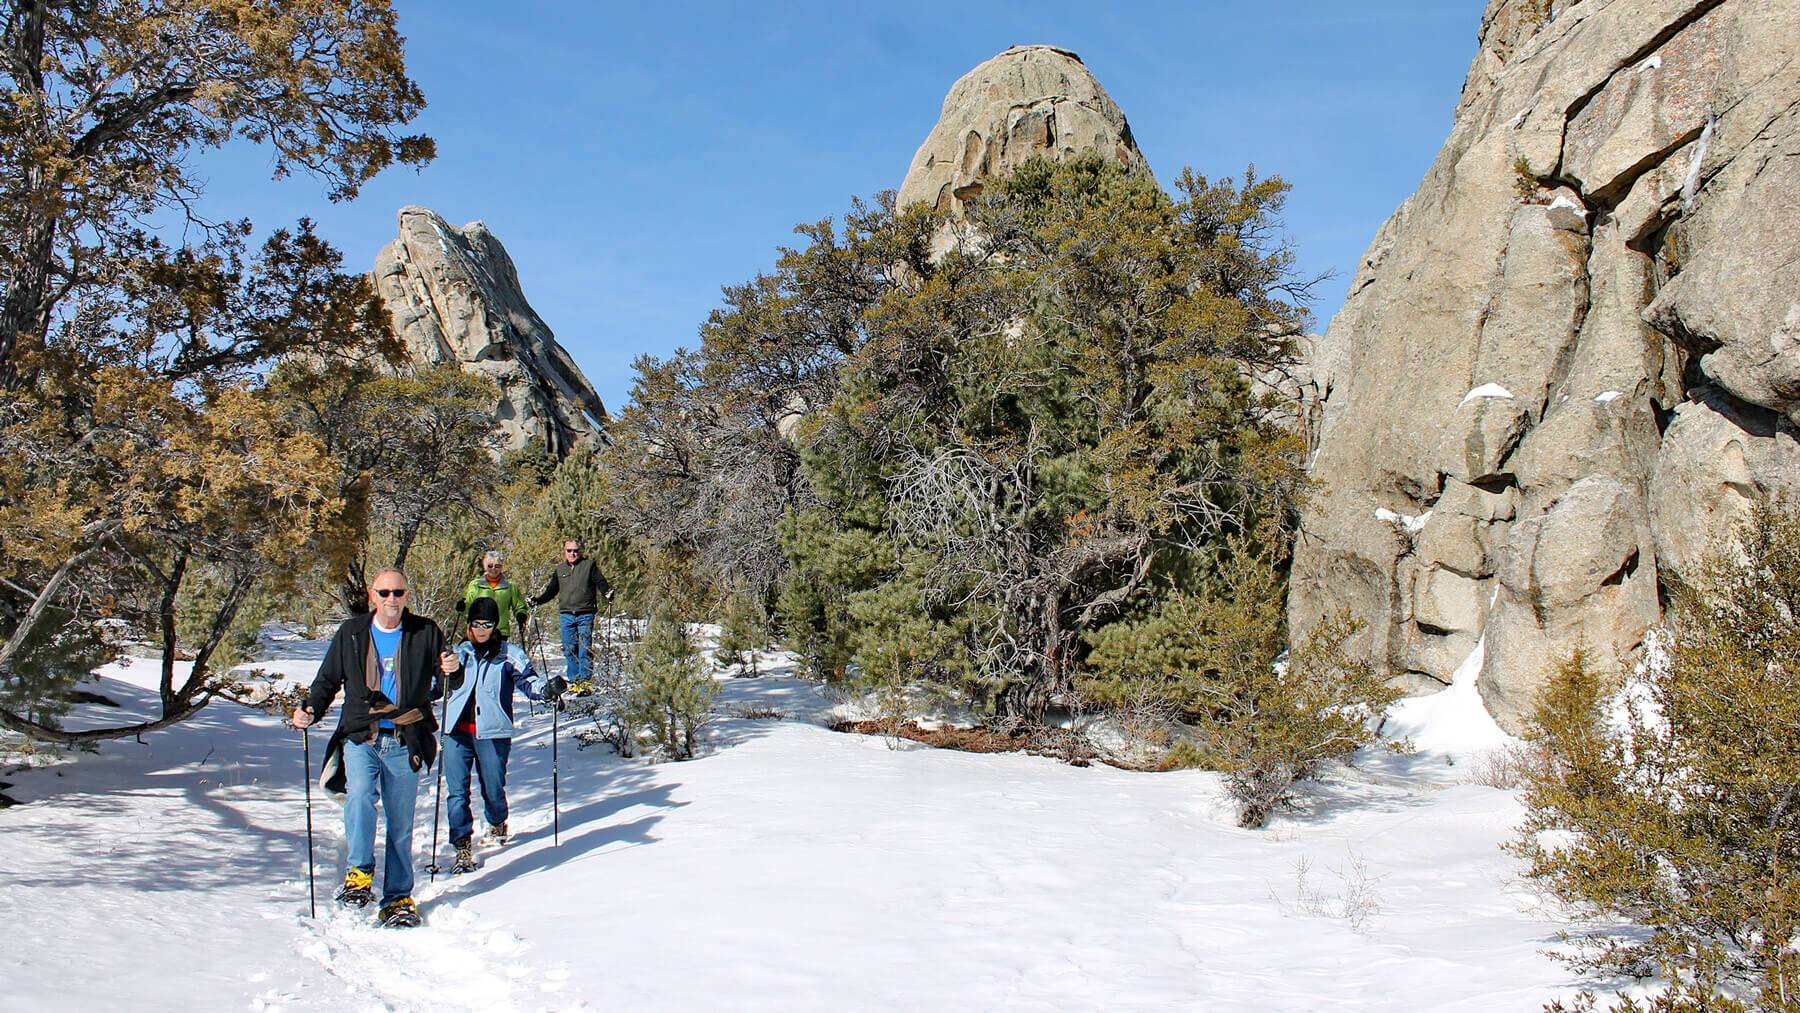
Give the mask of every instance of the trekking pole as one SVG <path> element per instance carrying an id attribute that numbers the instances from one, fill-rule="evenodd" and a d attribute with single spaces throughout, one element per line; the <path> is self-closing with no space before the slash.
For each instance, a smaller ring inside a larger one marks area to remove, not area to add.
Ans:
<path id="1" fill-rule="evenodd" d="M 308 728 L 301 728 L 303 741 L 303 756 L 306 809 L 307 847 L 309 890 L 309 917 L 316 919 L 316 885 L 314 861 L 314 838 L 310 787 L 312 780 L 310 765 L 310 741 Z"/>
<path id="2" fill-rule="evenodd" d="M 552 756 L 553 790 L 553 847 L 560 847 L 560 837 L 559 816 L 560 812 L 558 748 L 559 733 L 560 699 L 551 702 L 553 721 Z"/>
<path id="3" fill-rule="evenodd" d="M 602 616 L 602 626 L 601 635 L 602 645 L 599 657 L 599 667 L 602 679 L 610 679 L 611 624 L 612 620 L 609 607 Z M 590 667 L 592 667 L 592 659 L 590 659 Z"/>
<path id="4" fill-rule="evenodd" d="M 447 677 L 440 669 L 439 676 L 442 692 L 442 716 L 439 729 L 439 740 L 436 761 L 436 800 L 434 804 L 433 835 L 432 855 L 428 870 L 430 881 L 434 883 L 436 874 L 439 870 L 437 859 L 439 843 L 439 827 L 442 804 L 443 783 L 445 759 L 444 754 L 444 745 L 447 732 L 447 717 L 450 692 L 447 682 Z"/>
<path id="5" fill-rule="evenodd" d="M 560 693 L 556 698 L 549 701 L 553 722 L 552 749 L 553 801 L 553 846 L 560 847 L 560 822 L 559 761 L 558 750 L 561 703 Z M 532 623 L 532 639 L 538 649 L 539 663 L 545 666 L 546 676 L 548 671 L 540 628 L 533 616 Z"/>
<path id="6" fill-rule="evenodd" d="M 436 785 L 434 808 L 432 856 L 428 869 L 431 882 L 435 883 L 435 876 L 439 869 L 437 860 L 439 844 L 439 828 L 442 803 L 444 755 L 444 725 L 447 721 L 448 688 L 446 685 L 443 692 L 442 715 L 440 722 L 437 762 Z"/>

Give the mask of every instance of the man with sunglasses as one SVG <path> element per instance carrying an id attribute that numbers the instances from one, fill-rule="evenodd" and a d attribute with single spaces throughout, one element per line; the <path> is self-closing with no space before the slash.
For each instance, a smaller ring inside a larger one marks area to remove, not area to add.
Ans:
<path id="1" fill-rule="evenodd" d="M 612 599 L 612 589 L 591 558 L 585 556 L 581 539 L 571 537 L 563 544 L 563 558 L 556 565 L 542 591 L 532 599 L 531 605 L 541 605 L 556 597 L 560 611 L 562 648 L 566 663 L 566 678 L 571 682 L 581 681 L 588 676 L 593 628 L 598 601 Z"/>
<path id="2" fill-rule="evenodd" d="M 390 567 L 375 574 L 369 589 L 370 612 L 344 621 L 334 635 L 305 702 L 292 712 L 293 724 L 303 729 L 324 715 L 342 688 L 346 696 L 339 724 L 326 750 L 327 764 L 337 758 L 343 772 L 345 835 L 348 851 L 345 880 L 336 897 L 341 905 L 362 907 L 373 901 L 374 840 L 377 802 L 382 809 L 386 827 L 380 922 L 400 928 L 420 924 L 417 906 L 410 896 L 414 883 L 412 833 L 419 774 L 435 761 L 437 725 L 430 704 L 442 693 L 438 674 L 456 672 L 462 662 L 447 650 L 442 632 L 435 622 L 406 610 L 408 591 L 405 573 Z"/>

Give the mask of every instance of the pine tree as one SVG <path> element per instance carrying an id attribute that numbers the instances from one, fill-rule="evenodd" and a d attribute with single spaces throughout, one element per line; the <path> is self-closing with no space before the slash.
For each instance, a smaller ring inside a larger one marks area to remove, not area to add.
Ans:
<path id="1" fill-rule="evenodd" d="M 626 703 L 627 721 L 633 729 L 649 733 L 657 747 L 676 761 L 695 756 L 698 732 L 710 719 L 718 686 L 706 671 L 682 621 L 663 611 L 652 618 L 643 641 L 637 646 L 631 661 L 633 680 Z"/>
<path id="2" fill-rule="evenodd" d="M 20 649 L 6 665 L 0 667 L 0 706 L 39 725 L 53 725 L 67 712 L 78 686 L 97 667 L 120 658 L 120 645 L 109 643 L 97 623 L 58 610 L 40 623 L 23 642 Z"/>
<path id="3" fill-rule="evenodd" d="M 762 640 L 762 626 L 755 604 L 747 597 L 738 593 L 728 600 L 714 660 L 721 666 L 744 665 L 743 675 L 756 676 L 755 653 Z"/>

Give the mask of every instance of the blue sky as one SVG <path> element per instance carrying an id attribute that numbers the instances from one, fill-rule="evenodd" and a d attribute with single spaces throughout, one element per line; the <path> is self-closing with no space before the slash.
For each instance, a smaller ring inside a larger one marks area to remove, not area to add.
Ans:
<path id="1" fill-rule="evenodd" d="M 1259 2 L 910 4 L 903 8 L 844 4 L 559 3 L 543 1 L 397 0 L 410 69 L 430 104 L 415 126 L 437 138 L 439 157 L 422 172 L 390 169 L 350 205 L 328 205 L 317 182 L 301 177 L 269 183 L 265 153 L 235 148 L 202 161 L 212 215 L 250 218 L 264 230 L 308 214 L 359 270 L 396 234 L 395 210 L 410 202 L 430 206 L 455 224 L 481 218 L 509 248 L 528 296 L 612 409 L 627 400 L 635 357 L 692 345 L 721 288 L 767 268 L 796 223 L 841 214 L 851 198 L 897 187 L 956 78 L 1014 43 L 1052 43 L 1075 51 L 1125 111 L 1142 150 L 1165 186 L 1185 164 L 1208 176 L 1237 175 L 1250 162 L 1295 184 L 1284 220 L 1305 272 L 1336 271 L 1313 308 L 1323 329 L 1376 228 L 1416 186 L 1443 141 L 1476 41 L 1482 0 L 1263 0 Z"/>

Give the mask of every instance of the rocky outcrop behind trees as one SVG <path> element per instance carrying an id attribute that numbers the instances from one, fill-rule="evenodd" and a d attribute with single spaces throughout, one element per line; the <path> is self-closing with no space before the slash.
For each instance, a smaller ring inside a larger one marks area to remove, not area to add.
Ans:
<path id="1" fill-rule="evenodd" d="M 1426 687 L 1441 685 L 1483 637 L 1487 640 L 1480 692 L 1502 724 L 1517 731 L 1534 693 L 1558 659 L 1581 644 L 1603 659 L 1629 659 L 1660 614 L 1660 599 L 1759 492 L 1800 487 L 1800 198 L 1800 1 L 1783 0 L 1491 0 L 1449 138 L 1422 185 L 1377 232 L 1314 362 L 1328 393 L 1313 473 L 1320 486 L 1304 517 L 1293 577 L 1293 625 L 1301 633 L 1326 612 L 1349 606 L 1369 621 L 1365 647 Z"/>
<path id="2" fill-rule="evenodd" d="M 1059 160 L 1087 152 L 1098 152 L 1133 170 L 1149 171 L 1123 113 L 1073 51 L 1045 45 L 1015 46 L 974 68 L 953 85 L 944 102 L 940 117 L 916 153 L 897 197 L 901 206 L 928 202 L 941 211 L 955 211 L 979 194 L 987 179 L 1001 176 L 1037 155 Z"/>
<path id="3" fill-rule="evenodd" d="M 395 330 L 412 361 L 421 364 L 452 363 L 497 382 L 501 392 L 495 411 L 508 449 L 538 446 L 560 457 L 576 446 L 597 439 L 607 415 L 599 396 L 524 296 L 515 267 L 501 243 L 479 220 L 457 229 L 427 207 L 407 206 L 399 211 L 399 237 L 380 251 L 372 277 L 377 291 L 391 312 Z"/>

